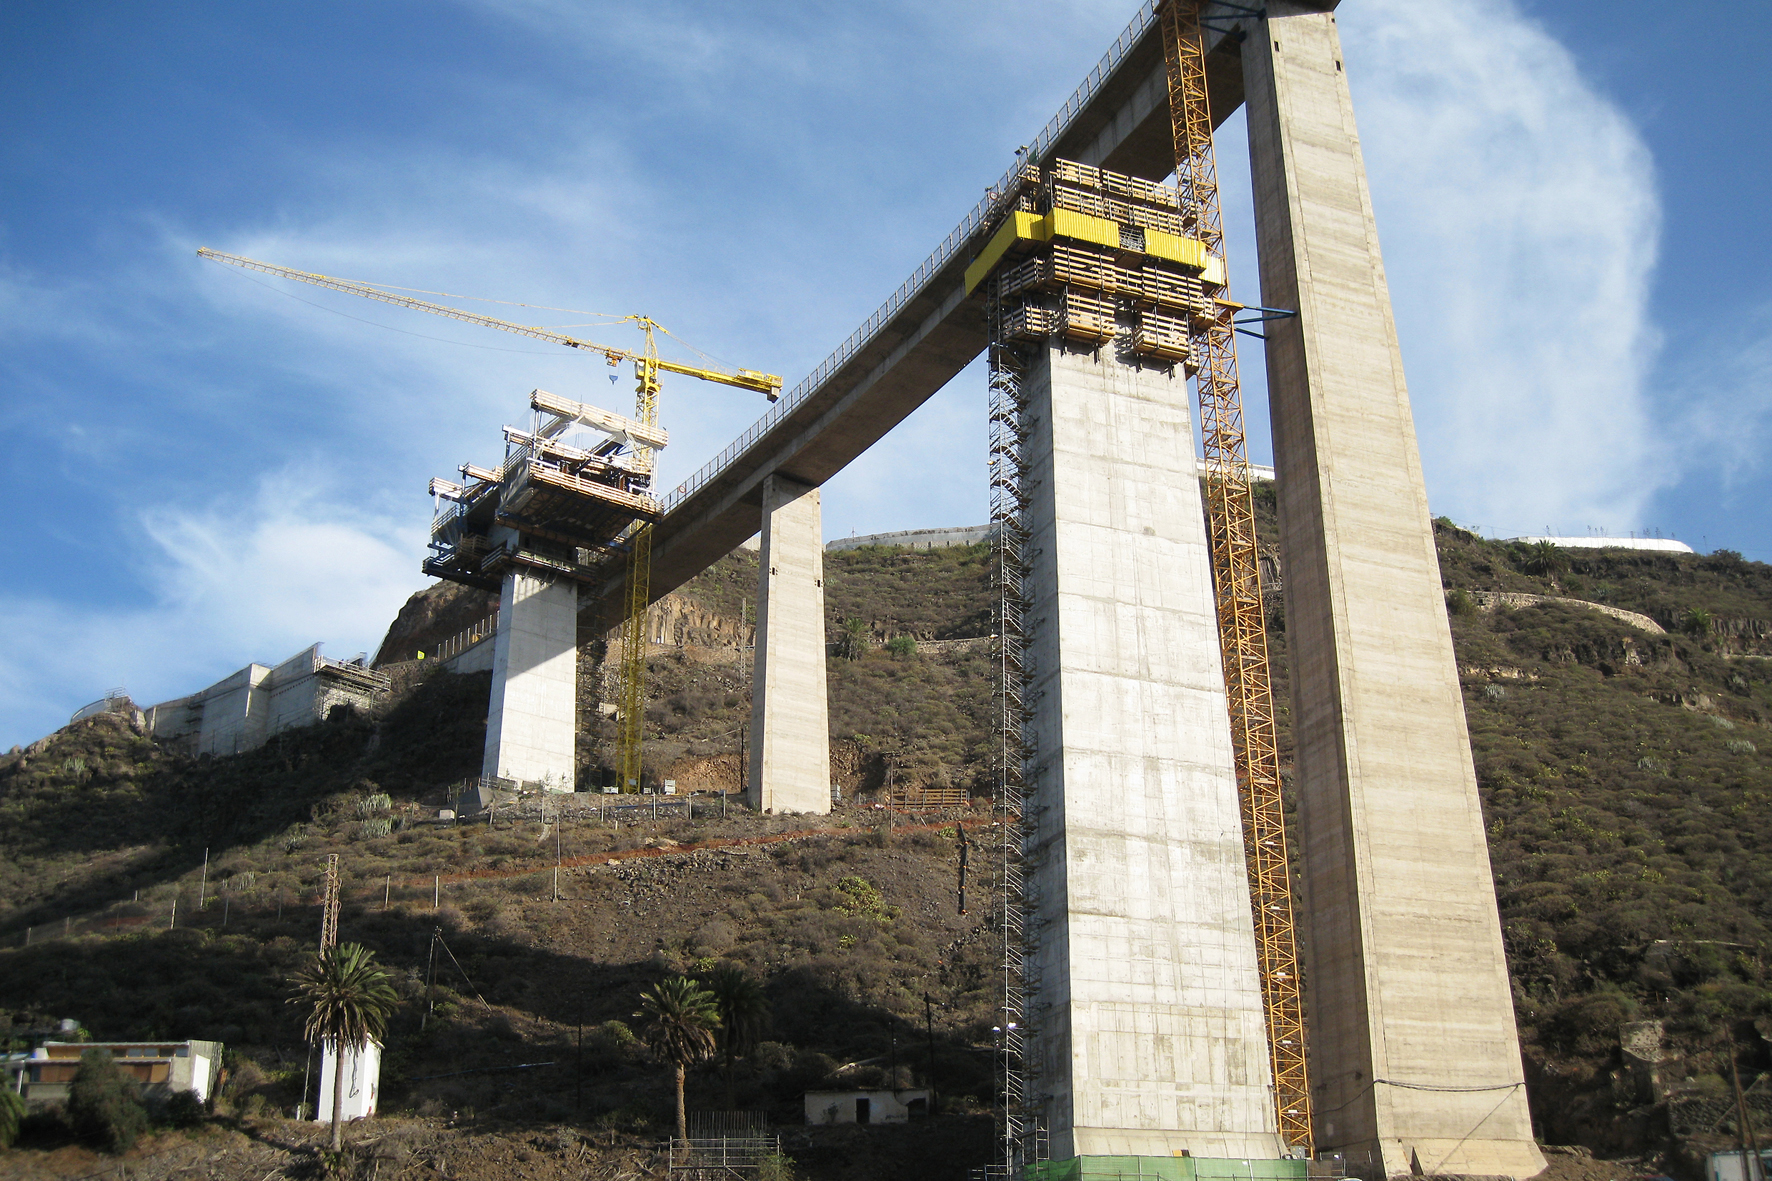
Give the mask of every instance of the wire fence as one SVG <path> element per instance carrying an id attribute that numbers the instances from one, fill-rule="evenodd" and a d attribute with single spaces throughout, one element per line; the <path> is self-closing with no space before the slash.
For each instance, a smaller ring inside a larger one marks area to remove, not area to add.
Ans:
<path id="1" fill-rule="evenodd" d="M 341 891 L 341 899 L 371 910 L 417 905 L 432 910 L 465 903 L 479 890 L 490 888 L 561 898 L 562 874 L 575 870 L 726 851 L 740 855 L 775 844 L 818 837 L 865 835 L 874 823 L 886 823 L 899 833 L 990 823 L 967 806 L 912 806 L 869 815 L 865 824 L 852 823 L 681 843 L 665 840 L 629 847 L 542 857 L 521 865 L 437 866 L 433 872 L 413 873 L 410 867 L 361 872 L 361 862 L 344 866 L 354 883 Z M 195 883 L 183 879 L 160 883 L 85 914 L 63 916 L 24 926 L 5 941 L 20 949 L 87 936 L 122 936 L 145 931 L 197 928 L 216 931 L 243 919 L 284 918 L 312 912 L 317 925 L 322 899 L 319 884 L 262 882 L 254 872 L 241 872 L 219 880 L 206 876 Z M 451 828 L 464 823 L 478 823 L 539 838 L 566 825 L 640 829 L 655 834 L 654 821 L 718 818 L 727 812 L 722 802 L 684 797 L 603 797 L 585 794 L 527 798 L 500 806 L 471 820 L 408 820 L 407 828 Z"/>

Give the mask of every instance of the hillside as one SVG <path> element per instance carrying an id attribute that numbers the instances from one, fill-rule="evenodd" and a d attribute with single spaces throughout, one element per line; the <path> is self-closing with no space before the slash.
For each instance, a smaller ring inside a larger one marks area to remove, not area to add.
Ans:
<path id="1" fill-rule="evenodd" d="M 230 1111 L 286 1110 L 299 1098 L 302 1055 L 283 980 L 313 940 L 314 890 L 326 852 L 341 852 L 351 896 L 342 929 L 399 968 L 406 999 L 386 1065 L 385 1110 L 411 1114 L 410 1137 L 464 1136 L 469 1107 L 477 1144 L 526 1143 L 532 1129 L 578 1129 L 575 1152 L 637 1153 L 663 1133 L 665 1077 L 632 1050 L 622 1028 L 643 982 L 731 959 L 763 980 L 776 1017 L 766 1045 L 740 1064 L 733 1100 L 792 1127 L 798 1091 L 825 1081 L 878 1080 L 933 1072 L 950 1113 L 845 1171 L 821 1131 L 789 1151 L 819 1178 L 907 1168 L 951 1178 L 989 1155 L 991 967 L 999 953 L 987 921 L 956 914 L 954 816 L 885 829 L 870 802 L 890 763 L 896 782 L 955 783 L 984 794 L 991 666 L 985 645 L 954 642 L 988 634 L 988 550 L 861 550 L 827 554 L 827 633 L 834 642 L 852 619 L 875 643 L 910 635 L 918 650 L 830 659 L 831 727 L 846 806 L 820 826 L 742 812 L 679 819 L 501 816 L 495 826 L 435 824 L 442 786 L 478 771 L 487 677 L 402 671 L 405 695 L 377 719 L 341 717 L 232 759 L 189 760 L 157 747 L 114 716 L 87 720 L 0 762 L 0 1036 L 73 1015 L 100 1037 L 217 1036 L 232 1046 Z M 1731 1136 L 1726 1040 L 1733 1037 L 1753 1103 L 1770 1117 L 1772 989 L 1764 963 L 1772 925 L 1772 733 L 1772 568 L 1727 554 L 1545 553 L 1482 540 L 1442 522 L 1437 534 L 1540 1135 L 1690 1175 L 1694 1152 Z M 739 640 L 756 557 L 739 551 L 678 592 L 670 634 L 683 640 L 650 654 L 649 770 L 734 787 L 748 698 Z M 421 646 L 482 607 L 434 590 L 392 630 L 383 655 Z M 1575 602 L 1480 608 L 1484 591 L 1588 601 L 1650 616 L 1668 631 L 1657 635 Z M 431 929 L 437 927 L 460 965 L 439 975 L 438 1008 L 419 1031 Z M 692 1078 L 692 1107 L 726 1107 L 725 1083 L 713 1068 Z M 1281 725 L 1285 726 L 1285 634 L 1277 598 L 1270 612 Z M 585 644 L 586 685 L 600 690 L 612 668 L 603 640 Z M 588 707 L 583 762 L 595 769 L 612 739 Z M 1621 1026 L 1661 1021 L 1659 1052 L 1637 1030 L 1623 1055 Z M 1271 490 L 1263 489 L 1263 539 L 1273 542 Z M 582 1016 L 586 1031 L 582 1074 L 573 1035 Z"/>

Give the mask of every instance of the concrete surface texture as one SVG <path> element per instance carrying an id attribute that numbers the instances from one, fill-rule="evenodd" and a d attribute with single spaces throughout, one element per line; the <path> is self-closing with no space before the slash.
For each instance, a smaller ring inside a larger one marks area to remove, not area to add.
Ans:
<path id="1" fill-rule="evenodd" d="M 1273 1159 L 1279 1155 L 1233 760 L 1186 383 L 1180 373 L 1115 360 L 1111 345 L 1096 353 L 1046 347 L 1028 374 L 1031 608 L 1040 827 L 1028 870 L 1037 900 L 1037 1039 L 1039 1072 L 1032 1089 L 1050 1096 L 1046 1116 L 1053 1159 L 1091 1155 Z"/>
<path id="2" fill-rule="evenodd" d="M 554 791 L 574 791 L 576 763 L 577 584 L 565 579 L 552 579 L 521 567 L 505 574 L 502 585 L 499 620 L 493 655 L 493 673 L 482 775 L 540 785 Z"/>
<path id="3" fill-rule="evenodd" d="M 764 481 L 750 755 L 746 792 L 750 805 L 764 812 L 828 813 L 831 807 L 828 708 L 825 656 L 822 524 L 819 489 L 773 475 Z"/>
<path id="4" fill-rule="evenodd" d="M 1412 419 L 1334 16 L 1299 0 L 1275 0 L 1243 50 L 1263 304 L 1300 313 L 1269 325 L 1267 349 L 1292 675 L 1313 1084 L 1319 1149 L 1346 1153 L 1350 1175 L 1451 1174 L 1530 1176 L 1545 1167 L 1532 1135 L 1488 853 Z"/>

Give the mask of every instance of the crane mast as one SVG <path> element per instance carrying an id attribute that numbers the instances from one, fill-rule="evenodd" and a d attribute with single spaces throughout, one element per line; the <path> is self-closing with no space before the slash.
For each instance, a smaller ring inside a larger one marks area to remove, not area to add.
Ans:
<path id="1" fill-rule="evenodd" d="M 612 366 L 631 362 L 637 382 L 635 419 L 620 430 L 632 453 L 623 461 L 615 493 L 595 482 L 575 478 L 586 465 L 609 473 L 608 449 L 581 458 L 568 456 L 572 491 L 618 501 L 625 521 L 615 535 L 586 538 L 599 548 L 625 556 L 622 601 L 618 768 L 622 790 L 639 789 L 645 703 L 646 610 L 648 606 L 653 519 L 657 504 L 644 495 L 654 471 L 655 444 L 662 446 L 663 434 L 658 430 L 659 374 L 670 373 L 763 393 L 771 402 L 779 398 L 782 377 L 747 369 L 730 370 L 672 362 L 657 356 L 656 321 L 636 314 L 615 322 L 636 324 L 644 335 L 644 346 L 637 351 L 597 343 L 545 328 L 520 324 L 421 299 L 357 281 L 302 271 L 201 247 L 196 253 L 205 259 L 601 355 Z M 462 467 L 470 486 L 451 485 L 449 494 L 463 508 L 504 479 L 502 471 Z M 537 392 L 536 410 L 554 414 L 559 424 L 586 408 Z M 523 446 L 547 448 L 543 430 Z M 434 523 L 448 526 L 463 516 L 457 512 Z M 427 564 L 427 570 L 449 578 L 450 571 Z M 566 451 L 555 446 L 550 457 L 559 459 Z"/>
<path id="2" fill-rule="evenodd" d="M 1207 289 L 1216 311 L 1191 323 L 1204 445 L 1206 505 L 1219 630 L 1243 823 L 1245 848 L 1279 1130 L 1287 1145 L 1309 1151 L 1313 1142 L 1302 1001 L 1260 573 L 1233 319 L 1240 306 L 1231 302 L 1222 264 L 1216 291 Z M 1207 89 L 1202 11 L 1210 0 L 1166 0 L 1160 15 L 1182 215 L 1210 255 L 1223 262 L 1223 230 Z"/>

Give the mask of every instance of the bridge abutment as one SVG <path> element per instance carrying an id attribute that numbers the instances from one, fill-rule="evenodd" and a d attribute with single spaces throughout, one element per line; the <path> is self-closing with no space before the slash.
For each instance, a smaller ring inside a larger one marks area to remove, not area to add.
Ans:
<path id="1" fill-rule="evenodd" d="M 819 489 L 773 474 L 764 480 L 750 752 L 746 791 L 748 804 L 760 811 L 825 814 L 831 809 L 829 736 L 824 613 L 822 522 Z"/>

